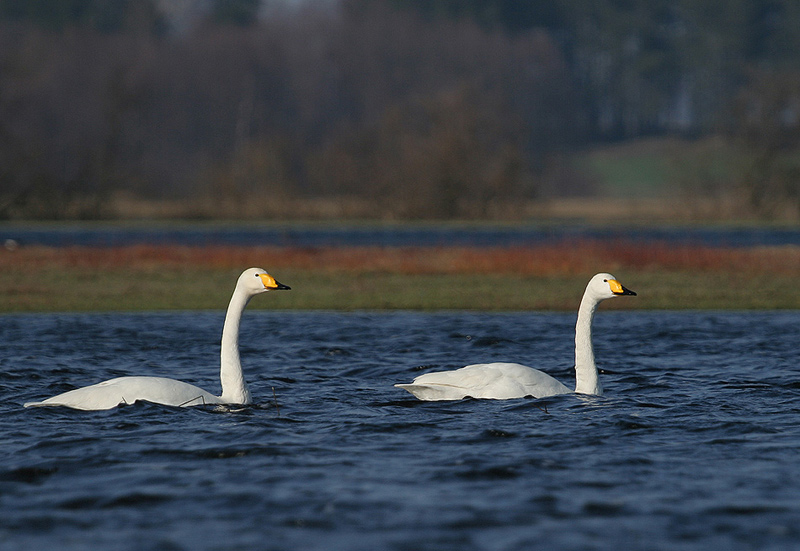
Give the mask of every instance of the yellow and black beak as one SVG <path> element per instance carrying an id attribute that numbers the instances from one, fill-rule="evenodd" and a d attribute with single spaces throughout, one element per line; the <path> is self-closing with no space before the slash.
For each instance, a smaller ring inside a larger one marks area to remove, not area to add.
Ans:
<path id="1" fill-rule="evenodd" d="M 275 278 L 270 275 L 265 273 L 266 274 L 259 274 L 264 286 L 268 290 L 288 290 L 292 289 L 289 286 L 282 284 L 275 280 Z"/>
<path id="2" fill-rule="evenodd" d="M 636 296 L 637 293 L 626 288 L 620 284 L 617 280 L 613 279 L 609 279 L 608 282 L 609 285 L 613 294 L 619 296 Z"/>

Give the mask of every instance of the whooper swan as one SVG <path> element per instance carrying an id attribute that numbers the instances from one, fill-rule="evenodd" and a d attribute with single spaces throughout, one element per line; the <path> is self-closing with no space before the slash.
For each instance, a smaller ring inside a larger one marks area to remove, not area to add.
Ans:
<path id="1" fill-rule="evenodd" d="M 242 314 L 250 299 L 257 294 L 273 290 L 289 290 L 289 287 L 278 282 L 263 269 L 251 268 L 244 271 L 238 280 L 226 313 L 221 340 L 221 362 L 220 373 L 222 392 L 221 396 L 216 396 L 194 385 L 168 378 L 144 376 L 130 376 L 111 379 L 100 383 L 66 392 L 39 402 L 24 403 L 25 407 L 38 406 L 63 406 L 83 410 L 107 410 L 123 404 L 131 404 L 139 400 L 159 404 L 174 406 L 191 406 L 207 404 L 250 404 L 251 396 L 243 376 L 238 347 L 239 327 Z"/>
<path id="2" fill-rule="evenodd" d="M 446 400 L 458 400 L 468 397 L 484 399 L 509 399 L 530 396 L 539 398 L 572 392 L 568 387 L 552 377 L 538 370 L 515 363 L 490 363 L 471 365 L 455 370 L 422 374 L 411 383 L 394 385 L 408 391 L 421 400 L 431 401 Z M 595 363 L 592 341 L 592 321 L 599 302 L 613 297 L 637 294 L 623 287 L 613 275 L 601 273 L 592 277 L 586 288 L 578 310 L 575 338 L 575 349 L 576 393 L 599 395 L 603 393 Z"/>

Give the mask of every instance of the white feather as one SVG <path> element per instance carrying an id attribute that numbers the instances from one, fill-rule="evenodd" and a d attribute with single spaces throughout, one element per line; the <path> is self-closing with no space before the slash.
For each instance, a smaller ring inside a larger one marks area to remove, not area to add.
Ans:
<path id="1" fill-rule="evenodd" d="M 227 310 L 222 335 L 220 362 L 221 396 L 214 395 L 196 386 L 177 380 L 160 377 L 137 376 L 121 377 L 69 391 L 41 401 L 25 403 L 24 407 L 62 406 L 84 410 L 104 410 L 140 401 L 180 407 L 208 404 L 248 404 L 252 400 L 244 378 L 238 349 L 239 324 L 244 309 L 252 296 L 269 290 L 290 289 L 279 283 L 262 269 L 252 268 L 244 271 L 239 278 Z"/>
<path id="2" fill-rule="evenodd" d="M 569 388 L 546 373 L 520 364 L 501 362 L 471 365 L 455 370 L 423 374 L 414 379 L 412 383 L 394 385 L 408 391 L 421 400 L 431 401 L 442 400 L 458 400 L 468 397 L 486 399 L 509 399 L 530 396 L 539 398 L 572 392 Z M 601 395 L 603 391 L 599 381 L 592 345 L 591 326 L 596 307 L 601 301 L 621 295 L 636 295 L 631 291 L 627 290 L 610 274 L 602 273 L 594 276 L 588 284 L 579 307 L 576 325 L 575 346 L 576 393 Z"/>

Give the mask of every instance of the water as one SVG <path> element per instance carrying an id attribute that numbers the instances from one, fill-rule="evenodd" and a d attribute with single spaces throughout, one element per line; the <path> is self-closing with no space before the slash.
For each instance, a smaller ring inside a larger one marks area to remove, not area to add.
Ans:
<path id="1" fill-rule="evenodd" d="M 698 245 L 724 247 L 800 245 L 800 228 L 758 227 L 655 226 L 641 227 L 611 226 L 601 227 L 577 224 L 504 226 L 500 225 L 427 225 L 423 224 L 401 225 L 262 225 L 175 225 L 161 226 L 156 223 L 148 226 L 60 224 L 55 226 L 12 224 L 0 225 L 0 243 L 10 238 L 24 245 L 42 245 L 54 247 L 77 246 L 125 246 L 142 244 L 202 246 L 206 245 L 326 247 L 337 246 L 469 246 L 492 247 L 525 246 L 579 240 L 621 240 L 639 242 L 667 242 L 674 245 Z"/>
<path id="2" fill-rule="evenodd" d="M 0 330 L 0 549 L 426 550 L 635 549 L 791 549 L 800 543 L 800 351 L 800 312 L 737 313 L 601 311 L 595 321 L 595 347 L 607 396 L 440 403 L 419 402 L 391 384 L 410 380 L 419 370 L 453 368 L 476 361 L 515 360 L 541 367 L 563 381 L 571 381 L 573 314 L 246 312 L 242 327 L 242 354 L 255 405 L 231 410 L 183 409 L 141 404 L 104 412 L 22 408 L 22 403 L 124 373 L 170 375 L 218 392 L 216 360 L 222 313 L 80 314 L 1 316 Z"/>

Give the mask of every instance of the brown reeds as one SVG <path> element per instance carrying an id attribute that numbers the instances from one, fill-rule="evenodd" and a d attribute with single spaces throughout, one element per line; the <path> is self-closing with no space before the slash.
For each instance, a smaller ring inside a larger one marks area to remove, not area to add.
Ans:
<path id="1" fill-rule="evenodd" d="M 141 245 L 109 248 L 89 247 L 71 247 L 61 248 L 31 247 L 0 253 L 0 270 L 31 271 L 38 269 L 71 268 L 92 270 L 123 269 L 146 271 L 162 269 L 231 269 L 259 265 L 270 269 L 283 268 L 329 272 L 420 274 L 512 274 L 526 276 L 546 276 L 586 274 L 602 270 L 647 270 L 759 273 L 800 275 L 800 247 L 714 248 L 710 247 L 617 241 L 579 241 L 526 247 L 481 248 L 465 247 L 347 247 L 301 248 L 261 246 L 250 247 Z"/>

